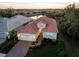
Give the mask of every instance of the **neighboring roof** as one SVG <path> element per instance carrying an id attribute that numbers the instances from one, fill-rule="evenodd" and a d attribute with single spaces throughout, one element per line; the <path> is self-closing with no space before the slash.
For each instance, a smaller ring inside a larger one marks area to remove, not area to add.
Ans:
<path id="1" fill-rule="evenodd" d="M 5 17 L 4 18 L 0 18 L 0 20 L 11 20 L 23 18 L 23 19 L 30 18 L 30 19 L 32 18 L 21 15 L 16 15 L 9 18 Z"/>
<path id="2" fill-rule="evenodd" d="M 18 28 L 22 26 L 22 25 L 27 23 L 33 20 L 34 19 L 32 19 L 29 17 L 24 16 L 20 15 L 18 15 L 8 18 L 0 18 L 0 32 L 8 32 L 13 30 L 17 30 L 15 29 Z"/>
<path id="3" fill-rule="evenodd" d="M 37 20 L 33 21 L 22 28 L 17 32 L 26 33 L 37 33 L 38 29 L 37 27 L 37 23 L 40 22 L 46 23 L 46 28 L 42 31 L 47 32 L 58 32 L 57 25 L 56 21 L 53 19 L 49 18 L 45 16 L 41 16 L 43 17 L 39 17 Z"/>
<path id="4" fill-rule="evenodd" d="M 14 20 L 19 19 L 23 19 L 30 18 L 22 15 L 17 15 L 9 18 L 6 19 L 9 20 Z"/>

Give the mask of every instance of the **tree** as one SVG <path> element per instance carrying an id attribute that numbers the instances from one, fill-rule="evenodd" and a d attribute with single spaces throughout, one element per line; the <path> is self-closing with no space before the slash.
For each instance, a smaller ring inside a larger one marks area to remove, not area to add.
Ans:
<path id="1" fill-rule="evenodd" d="M 6 10 L 6 17 L 11 17 L 15 15 L 14 9 L 10 8 L 9 8 L 7 9 Z"/>
<path id="2" fill-rule="evenodd" d="M 9 35 L 8 41 L 9 40 L 14 40 L 16 42 L 18 38 L 17 37 L 17 31 L 13 30 L 11 31 L 10 31 L 8 35 Z"/>
<path id="3" fill-rule="evenodd" d="M 78 37 L 79 33 L 79 19 L 78 21 L 79 17 L 79 13 L 78 15 L 79 11 L 79 9 L 76 9 L 75 7 L 75 3 L 73 4 L 71 4 L 67 6 L 64 10 L 65 14 L 62 20 L 61 21 L 60 28 L 61 26 L 62 31 L 63 31 L 73 38 L 74 39 Z"/>
<path id="4" fill-rule="evenodd" d="M 6 9 L 1 9 L 0 12 L 0 16 L 3 17 L 11 17 L 15 15 L 15 13 L 14 9 L 10 8 Z"/>

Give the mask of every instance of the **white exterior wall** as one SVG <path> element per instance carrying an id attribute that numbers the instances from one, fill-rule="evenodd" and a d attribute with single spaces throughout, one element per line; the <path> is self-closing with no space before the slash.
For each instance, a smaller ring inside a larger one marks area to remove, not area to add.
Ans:
<path id="1" fill-rule="evenodd" d="M 48 38 L 53 40 L 57 40 L 57 32 L 43 32 L 43 38 Z"/>
<path id="2" fill-rule="evenodd" d="M 37 37 L 36 38 L 36 34 L 32 34 L 26 33 L 19 33 L 19 37 L 18 38 L 19 40 L 30 41 L 36 41 Z"/>

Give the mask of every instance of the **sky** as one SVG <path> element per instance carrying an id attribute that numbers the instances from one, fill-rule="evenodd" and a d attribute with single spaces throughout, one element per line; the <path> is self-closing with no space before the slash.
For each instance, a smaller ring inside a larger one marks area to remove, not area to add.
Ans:
<path id="1" fill-rule="evenodd" d="M 73 3 L 74 2 L 78 3 L 79 1 L 79 0 L 0 0 L 0 8 L 5 9 L 6 8 L 10 8 L 21 9 L 25 8 L 23 9 L 60 9 L 64 8 L 69 4 Z"/>

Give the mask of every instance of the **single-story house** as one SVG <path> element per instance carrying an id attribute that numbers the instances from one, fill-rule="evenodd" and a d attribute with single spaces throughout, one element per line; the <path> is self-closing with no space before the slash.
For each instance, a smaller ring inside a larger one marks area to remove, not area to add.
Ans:
<path id="1" fill-rule="evenodd" d="M 38 15 L 37 20 L 33 21 L 21 28 L 18 32 L 18 36 L 19 40 L 32 41 L 36 41 L 37 37 L 38 39 L 37 35 L 38 37 L 37 33 L 39 29 L 38 27 L 44 28 L 43 29 L 43 38 L 51 39 L 52 41 L 56 41 L 57 39 L 58 30 L 56 20 L 51 18 L 49 18 L 45 16 L 39 16 Z"/>

